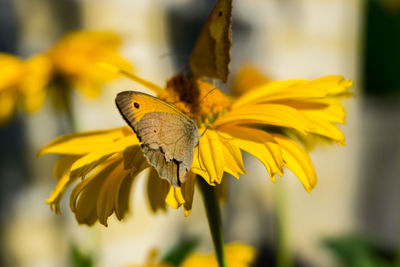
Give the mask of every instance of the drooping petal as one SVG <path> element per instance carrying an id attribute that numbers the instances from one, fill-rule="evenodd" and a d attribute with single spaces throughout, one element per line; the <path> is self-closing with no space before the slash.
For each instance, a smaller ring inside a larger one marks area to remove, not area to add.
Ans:
<path id="1" fill-rule="evenodd" d="M 56 186 L 51 193 L 50 198 L 46 199 L 46 203 L 50 204 L 50 209 L 54 211 L 56 214 L 60 214 L 60 210 L 59 203 L 61 199 L 64 192 L 71 182 L 69 175 L 69 173 L 66 173 L 59 178 Z"/>
<path id="2" fill-rule="evenodd" d="M 294 141 L 288 138 L 278 134 L 273 134 L 274 138 L 278 142 L 282 149 L 283 158 L 285 162 L 285 166 L 293 172 L 293 174 L 297 176 L 302 183 L 305 189 L 310 193 L 313 188 L 317 182 L 317 178 L 315 170 L 310 158 L 303 148 Z"/>
<path id="3" fill-rule="evenodd" d="M 92 152 L 104 146 L 109 146 L 113 142 L 120 139 L 125 137 L 131 135 L 135 136 L 129 128 L 130 127 L 121 127 L 108 130 L 92 131 L 87 132 L 70 134 L 59 137 L 54 140 L 41 149 L 38 153 L 38 157 L 44 154 L 60 154 L 83 155 Z"/>
<path id="4" fill-rule="evenodd" d="M 155 212 L 160 209 L 161 210 L 166 211 L 166 205 L 165 201 L 167 190 L 165 190 L 165 187 L 168 187 L 168 181 L 165 180 L 160 178 L 156 170 L 152 167 L 148 169 L 150 170 L 149 171 L 147 183 L 147 194 L 151 210 Z"/>
<path id="5" fill-rule="evenodd" d="M 116 160 L 107 162 L 103 164 L 98 167 L 98 171 L 88 177 L 80 182 L 73 190 L 70 197 L 70 208 L 75 214 L 78 223 L 83 224 L 91 225 L 95 223 L 98 219 L 97 208 L 97 204 L 99 193 L 104 181 L 115 168 L 122 162 L 121 158 Z"/>
<path id="6" fill-rule="evenodd" d="M 126 147 L 123 152 L 124 164 L 124 168 L 127 169 L 142 169 L 149 166 L 145 157 L 143 153 L 138 144 L 134 144 L 134 145 Z"/>
<path id="7" fill-rule="evenodd" d="M 240 149 L 235 143 L 232 136 L 229 137 L 232 139 L 228 139 L 220 138 L 220 139 L 223 145 L 224 151 L 224 160 L 225 164 L 224 169 L 225 172 L 229 173 L 238 179 L 239 178 L 239 174 L 246 174 L 246 170 L 245 170 Z"/>
<path id="8" fill-rule="evenodd" d="M 276 174 L 283 175 L 283 159 L 281 151 L 273 136 L 266 132 L 261 130 L 245 127 L 231 125 L 227 125 L 219 129 L 230 134 L 233 138 L 238 147 L 259 159 L 264 165 L 268 171 L 273 182 Z"/>
<path id="9" fill-rule="evenodd" d="M 115 198 L 115 213 L 118 219 L 121 220 L 123 219 L 125 215 L 129 212 L 130 204 L 130 195 L 132 188 L 132 184 L 134 180 L 137 175 L 141 170 L 139 169 L 136 171 L 132 172 L 123 179 L 119 186 L 119 189 L 117 190 L 117 194 Z"/>
<path id="10" fill-rule="evenodd" d="M 177 209 L 182 205 L 186 202 L 185 201 L 183 197 L 182 192 L 180 187 L 176 187 L 172 186 L 168 183 L 169 188 L 165 201 L 168 205 L 175 209 Z"/>
<path id="11" fill-rule="evenodd" d="M 105 177 L 98 194 L 97 207 L 97 216 L 100 223 L 107 226 L 107 220 L 110 215 L 114 212 L 115 208 L 115 204 L 120 186 L 125 179 L 129 178 L 130 174 L 130 170 L 125 170 L 122 161 Z"/>
<path id="12" fill-rule="evenodd" d="M 182 184 L 182 195 L 185 201 L 184 204 L 185 217 L 189 215 L 192 208 L 193 199 L 195 187 L 196 179 L 196 174 L 195 174 L 192 172 L 188 172 L 187 175 L 188 176 L 186 182 Z"/>
<path id="13" fill-rule="evenodd" d="M 220 137 L 216 131 L 212 130 L 207 130 L 204 135 L 200 139 L 198 148 L 195 152 L 194 160 L 192 166 L 192 171 L 202 176 L 210 185 L 214 185 L 220 183 L 223 175 L 225 163 L 224 151 L 224 147 L 220 139 Z M 196 158 L 196 153 L 198 153 L 198 158 Z"/>

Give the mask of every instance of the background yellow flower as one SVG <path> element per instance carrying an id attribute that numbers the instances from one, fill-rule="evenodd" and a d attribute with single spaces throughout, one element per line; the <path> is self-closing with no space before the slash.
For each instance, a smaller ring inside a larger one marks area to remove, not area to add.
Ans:
<path id="1" fill-rule="evenodd" d="M 20 59 L 12 55 L 0 53 L 0 102 L 0 124 L 3 124 L 11 118 L 19 103 L 26 112 L 31 113 L 39 109 L 43 104 L 47 95 L 52 98 L 54 106 L 61 109 L 69 108 L 69 90 L 76 89 L 91 98 L 98 97 L 105 82 L 115 79 L 116 75 L 98 66 L 98 62 L 106 62 L 129 70 L 132 68 L 130 63 L 121 57 L 118 50 L 121 43 L 119 36 L 110 32 L 99 32 L 77 31 L 66 35 L 56 44 L 46 52 L 31 57 L 26 60 Z"/>
<path id="2" fill-rule="evenodd" d="M 225 245 L 226 254 L 228 266 L 233 267 L 244 267 L 253 266 L 255 260 L 257 255 L 256 249 L 248 245 L 241 243 L 235 242 L 237 243 L 230 243 Z M 167 263 L 162 262 L 158 263 L 153 262 L 154 260 L 148 263 L 139 265 L 127 265 L 130 267 L 169 267 L 173 266 L 186 267 L 218 267 L 218 263 L 216 258 L 215 253 L 206 254 L 198 253 L 191 253 L 182 260 L 184 261 L 177 265 L 174 265 Z"/>

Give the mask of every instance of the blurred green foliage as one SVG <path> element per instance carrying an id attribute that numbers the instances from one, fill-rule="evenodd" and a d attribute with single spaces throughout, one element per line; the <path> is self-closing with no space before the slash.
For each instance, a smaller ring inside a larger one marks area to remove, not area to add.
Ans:
<path id="1" fill-rule="evenodd" d="M 356 235 L 348 235 L 348 236 L 328 238 L 324 239 L 322 243 L 323 246 L 332 252 L 340 266 L 347 267 L 385 267 L 394 266 L 395 262 L 395 253 L 394 253 L 383 248 L 376 242 L 366 236 Z"/>
<path id="2" fill-rule="evenodd" d="M 69 266 L 74 267 L 90 267 L 94 266 L 94 261 L 93 256 L 85 254 L 75 245 L 71 245 L 70 248 L 70 253 L 69 262 L 70 262 Z"/>
<path id="3" fill-rule="evenodd" d="M 182 240 L 173 246 L 166 254 L 161 260 L 162 263 L 166 263 L 170 264 L 174 266 L 179 266 L 186 257 L 193 252 L 198 245 L 199 243 L 199 239 L 194 237 L 190 237 L 192 238 L 186 238 Z"/>
<path id="4" fill-rule="evenodd" d="M 363 77 L 364 87 L 367 94 L 383 96 L 394 95 L 400 95 L 400 9 L 398 4 L 388 5 L 390 1 L 374 0 L 368 0 L 366 5 L 364 41 L 364 53 L 363 57 L 364 64 Z"/>

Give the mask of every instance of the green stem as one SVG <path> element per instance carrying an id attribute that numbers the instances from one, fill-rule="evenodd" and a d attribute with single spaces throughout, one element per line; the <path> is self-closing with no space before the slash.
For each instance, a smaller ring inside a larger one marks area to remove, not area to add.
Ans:
<path id="1" fill-rule="evenodd" d="M 275 209 L 277 229 L 277 267 L 293 267 L 293 260 L 290 251 L 289 246 L 287 224 L 286 225 L 287 220 L 286 216 L 287 210 L 286 203 L 285 184 L 281 183 L 277 184 L 275 202 Z"/>
<path id="2" fill-rule="evenodd" d="M 59 99 L 61 106 L 62 104 L 61 110 L 65 110 L 68 122 L 69 130 L 69 132 L 76 132 L 77 130 L 77 125 L 73 110 L 72 103 L 72 88 L 70 88 L 66 85 L 61 84 L 59 88 L 57 88 L 59 91 Z"/>
<path id="3" fill-rule="evenodd" d="M 202 193 L 204 204 L 206 210 L 208 222 L 216 254 L 218 263 L 220 267 L 227 267 L 227 262 L 224 247 L 223 235 L 222 230 L 222 223 L 220 211 L 214 187 L 210 186 L 202 177 L 198 177 L 199 184 L 201 193 Z"/>
<path id="4" fill-rule="evenodd" d="M 399 230 L 398 241 L 397 245 L 397 249 L 395 261 L 395 265 L 393 266 L 400 267 L 400 223 L 398 224 Z M 398 164 L 400 161 L 400 154 L 398 154 L 397 159 Z M 400 205 L 399 206 L 400 208 Z"/>

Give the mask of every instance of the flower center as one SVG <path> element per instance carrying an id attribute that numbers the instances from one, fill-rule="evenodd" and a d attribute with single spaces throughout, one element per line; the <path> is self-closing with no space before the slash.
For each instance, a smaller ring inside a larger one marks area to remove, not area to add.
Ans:
<path id="1" fill-rule="evenodd" d="M 210 125 L 221 115 L 230 109 L 232 104 L 231 99 L 220 90 L 209 83 L 191 78 L 189 78 L 181 74 L 178 74 L 167 81 L 166 89 L 160 93 L 159 98 L 172 104 L 187 115 L 195 119 L 199 127 Z"/>

